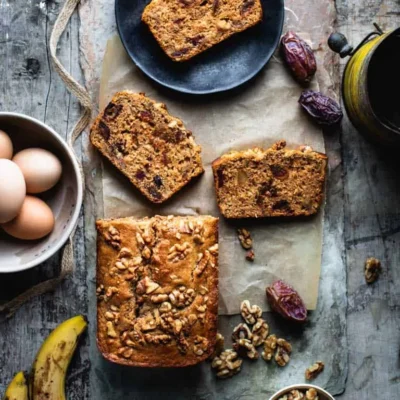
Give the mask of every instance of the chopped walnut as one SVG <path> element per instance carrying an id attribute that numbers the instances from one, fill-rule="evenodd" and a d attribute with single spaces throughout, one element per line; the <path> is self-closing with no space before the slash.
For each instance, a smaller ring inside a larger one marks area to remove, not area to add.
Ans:
<path id="1" fill-rule="evenodd" d="M 117 334 L 115 330 L 112 322 L 110 321 L 109 320 L 106 324 L 107 330 L 107 334 L 109 337 L 116 338 L 117 336 Z"/>
<path id="2" fill-rule="evenodd" d="M 156 344 L 164 344 L 168 343 L 172 340 L 172 336 L 164 334 L 146 334 L 145 333 L 144 338 L 147 343 Z"/>
<path id="3" fill-rule="evenodd" d="M 208 340 L 204 337 L 197 335 L 196 337 L 195 335 L 194 342 L 193 351 L 195 355 L 200 356 L 201 356 L 207 351 L 208 347 Z"/>
<path id="4" fill-rule="evenodd" d="M 255 257 L 255 254 L 253 249 L 249 250 L 246 254 L 246 259 L 249 261 L 254 261 Z"/>
<path id="5" fill-rule="evenodd" d="M 219 247 L 218 243 L 215 244 L 208 249 L 209 252 L 214 255 L 218 255 Z"/>
<path id="6" fill-rule="evenodd" d="M 262 314 L 262 311 L 260 307 L 256 305 L 251 306 L 249 301 L 248 300 L 244 300 L 241 304 L 240 310 L 242 316 L 246 322 L 246 323 L 251 325 L 255 324 L 258 318 L 261 318 Z"/>
<path id="7" fill-rule="evenodd" d="M 378 278 L 382 270 L 380 261 L 378 259 L 374 258 L 368 258 L 365 263 L 365 272 L 364 270 L 365 278 L 367 283 L 371 283 L 375 282 Z"/>
<path id="8" fill-rule="evenodd" d="M 108 230 L 104 235 L 106 242 L 116 249 L 119 249 L 121 244 L 120 233 L 115 227 L 111 226 L 110 226 Z"/>
<path id="9" fill-rule="evenodd" d="M 255 347 L 252 343 L 251 340 L 245 339 L 240 339 L 233 344 L 233 348 L 240 356 L 250 358 L 248 359 L 254 360 L 258 359 L 259 355 Z"/>
<path id="10" fill-rule="evenodd" d="M 245 324 L 243 323 L 241 323 L 235 327 L 232 334 L 232 341 L 235 342 L 239 341 L 241 339 L 245 339 L 252 340 L 252 334 L 249 327 Z"/>
<path id="11" fill-rule="evenodd" d="M 277 344 L 277 338 L 275 334 L 268 336 L 264 342 L 263 348 L 262 357 L 265 361 L 270 361 L 273 357 L 276 350 Z"/>
<path id="12" fill-rule="evenodd" d="M 324 369 L 324 364 L 322 361 L 318 361 L 305 370 L 305 376 L 306 380 L 311 380 L 316 378 Z"/>
<path id="13" fill-rule="evenodd" d="M 306 395 L 306 400 L 319 400 L 319 398 L 317 390 L 315 388 L 311 388 L 307 390 Z"/>
<path id="14" fill-rule="evenodd" d="M 96 295 L 98 298 L 98 300 L 100 300 L 104 298 L 105 289 L 104 285 L 100 284 L 102 285 L 99 285 L 96 289 Z"/>
<path id="15" fill-rule="evenodd" d="M 168 298 L 169 298 L 167 294 L 155 294 L 157 295 L 152 295 L 150 298 L 151 302 L 158 304 L 158 303 L 162 303 L 168 300 Z"/>
<path id="16" fill-rule="evenodd" d="M 150 294 L 157 290 L 160 286 L 156 282 L 152 281 L 149 277 L 145 277 L 138 282 L 136 288 L 136 293 L 140 295 L 145 294 Z"/>
<path id="17" fill-rule="evenodd" d="M 211 360 L 218 356 L 223 352 L 224 348 L 224 343 L 225 341 L 223 335 L 217 332 L 216 339 L 214 350 L 210 357 L 209 356 L 209 360 Z"/>
<path id="18" fill-rule="evenodd" d="M 116 287 L 110 286 L 105 293 L 105 296 L 109 298 L 110 297 L 114 294 L 119 292 L 119 289 Z"/>
<path id="19" fill-rule="evenodd" d="M 219 356 L 215 357 L 212 361 L 211 367 L 217 370 L 216 377 L 223 379 L 231 377 L 236 374 L 240 372 L 241 367 L 242 363 L 242 359 L 238 358 L 238 354 L 234 351 L 229 349 L 222 352 Z"/>
<path id="20" fill-rule="evenodd" d="M 160 312 L 162 313 L 166 313 L 170 311 L 171 311 L 172 307 L 171 303 L 170 303 L 167 301 L 166 301 L 162 303 L 159 309 Z"/>
<path id="21" fill-rule="evenodd" d="M 182 286 L 178 289 L 174 289 L 169 295 L 169 299 L 172 304 L 173 305 L 178 308 L 183 308 L 189 306 L 194 300 L 196 296 L 195 290 L 191 288 L 187 289 L 186 288 L 185 286 Z"/>
<path id="22" fill-rule="evenodd" d="M 261 346 L 266 339 L 269 333 L 269 326 L 266 322 L 266 321 L 260 318 L 259 318 L 256 323 L 253 327 L 252 332 L 252 342 L 255 347 Z"/>
<path id="23" fill-rule="evenodd" d="M 177 262 L 184 259 L 192 250 L 192 248 L 190 244 L 186 242 L 182 244 L 176 244 L 171 247 L 168 254 L 167 259 L 170 262 L 176 263 Z"/>
<path id="24" fill-rule="evenodd" d="M 203 273 L 207 266 L 209 262 L 210 258 L 210 252 L 206 250 L 203 255 L 203 253 L 201 253 L 199 254 L 196 266 L 194 270 L 194 274 L 197 276 L 199 276 Z"/>
<path id="25" fill-rule="evenodd" d="M 238 232 L 238 237 L 243 248 L 247 250 L 251 249 L 252 247 L 252 240 L 250 232 L 244 228 L 239 228 L 237 232 Z"/>
<path id="26" fill-rule="evenodd" d="M 290 361 L 290 355 L 292 351 L 292 347 L 289 342 L 281 338 L 277 340 L 277 350 L 275 354 L 275 360 L 278 365 L 282 367 L 287 365 L 286 364 Z"/>
<path id="27" fill-rule="evenodd" d="M 287 393 L 283 396 L 278 399 L 279 400 L 304 400 L 305 398 L 305 393 L 299 390 L 295 389 Z"/>

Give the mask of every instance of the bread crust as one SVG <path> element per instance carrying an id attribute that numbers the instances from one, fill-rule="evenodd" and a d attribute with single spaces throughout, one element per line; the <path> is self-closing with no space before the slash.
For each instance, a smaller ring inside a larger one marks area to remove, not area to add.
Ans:
<path id="1" fill-rule="evenodd" d="M 123 91 L 115 94 L 111 101 L 96 119 L 91 128 L 90 139 L 92 144 L 123 174 L 127 177 L 136 188 L 152 202 L 160 204 L 166 201 L 194 178 L 200 175 L 204 172 L 201 159 L 201 147 L 195 142 L 191 131 L 187 130 L 181 120 L 169 114 L 166 106 L 162 103 L 157 103 L 143 94 L 129 91 Z"/>
<path id="2" fill-rule="evenodd" d="M 97 296 L 98 300 L 97 313 L 97 345 L 104 358 L 112 362 L 128 366 L 153 367 L 183 367 L 196 364 L 208 358 L 214 349 L 217 331 L 218 297 L 218 219 L 210 216 L 186 217 L 156 217 L 139 219 L 129 218 L 97 221 Z"/>
<path id="3" fill-rule="evenodd" d="M 233 151 L 218 158 L 212 164 L 217 202 L 223 217 L 235 219 L 244 218 L 275 217 L 290 217 L 309 216 L 317 213 L 323 200 L 327 166 L 327 155 L 314 151 L 308 146 L 302 146 L 297 150 L 287 150 L 285 141 L 280 141 L 268 149 L 255 148 L 242 151 Z"/>
<path id="4" fill-rule="evenodd" d="M 235 34 L 243 31 L 257 24 L 262 20 L 263 12 L 260 0 L 153 0 L 146 7 L 142 15 L 142 21 L 147 24 L 150 30 L 165 53 L 173 60 L 179 62 L 186 61 Z"/>

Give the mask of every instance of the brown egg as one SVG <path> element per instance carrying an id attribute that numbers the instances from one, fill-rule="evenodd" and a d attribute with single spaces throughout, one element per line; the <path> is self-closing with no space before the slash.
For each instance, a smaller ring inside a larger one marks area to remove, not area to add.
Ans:
<path id="1" fill-rule="evenodd" d="M 16 217 L 20 211 L 25 198 L 26 192 L 24 177 L 19 167 L 11 161 L 7 159 L 0 159 L 0 223 L 5 223 Z"/>
<path id="2" fill-rule="evenodd" d="M 4 131 L 0 130 L 0 159 L 11 159 L 13 154 L 13 145 L 10 138 L 9 137 Z"/>
<path id="3" fill-rule="evenodd" d="M 59 181 L 62 173 L 62 166 L 57 157 L 45 149 L 37 148 L 29 148 L 19 152 L 13 157 L 13 161 L 20 167 L 25 179 L 27 193 L 41 193 L 50 189 Z"/>
<path id="4" fill-rule="evenodd" d="M 33 196 L 27 195 L 23 203 L 21 210 L 17 217 L 11 221 L 2 225 L 2 228 L 10 235 L 18 239 L 31 240 L 39 239 L 49 234 L 53 230 L 55 221 L 52 211 L 46 203 L 40 199 Z"/>

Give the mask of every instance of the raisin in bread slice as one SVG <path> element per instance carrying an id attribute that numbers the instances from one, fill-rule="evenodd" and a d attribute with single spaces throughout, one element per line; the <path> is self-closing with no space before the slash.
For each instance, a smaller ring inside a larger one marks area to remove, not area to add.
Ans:
<path id="1" fill-rule="evenodd" d="M 327 165 L 327 155 L 313 151 L 309 146 L 303 146 L 299 149 L 293 150 L 286 149 L 286 141 L 280 141 L 267 150 L 256 148 L 243 151 L 233 151 L 218 158 L 212 163 L 218 205 L 222 214 L 227 218 L 234 218 L 302 216 L 308 216 L 316 213 L 322 203 Z"/>
<path id="2" fill-rule="evenodd" d="M 90 138 L 93 145 L 107 158 L 153 203 L 163 203 L 184 186 L 193 178 L 203 173 L 201 158 L 201 148 L 195 143 L 192 133 L 185 128 L 181 120 L 169 114 L 165 105 L 151 100 L 143 94 L 124 91 L 116 94 L 103 112 L 101 112 L 92 126 Z"/>
<path id="3" fill-rule="evenodd" d="M 170 58 L 175 61 L 185 61 L 213 46 L 223 41 L 234 34 L 245 30 L 257 24 L 262 20 L 263 12 L 260 0 L 152 0 L 143 12 L 142 21 L 146 23 L 161 47 Z"/>

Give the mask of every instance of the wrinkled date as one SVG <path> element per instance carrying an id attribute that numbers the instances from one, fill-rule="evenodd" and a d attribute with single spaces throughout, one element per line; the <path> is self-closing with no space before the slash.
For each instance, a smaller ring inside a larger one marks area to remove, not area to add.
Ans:
<path id="1" fill-rule="evenodd" d="M 339 104 L 334 100 L 326 96 L 321 93 L 310 90 L 306 90 L 302 92 L 299 101 L 300 104 L 303 108 L 317 123 L 327 125 L 333 125 L 339 122 L 343 118 L 343 113 Z"/>
<path id="2" fill-rule="evenodd" d="M 285 318 L 297 322 L 304 322 L 307 318 L 307 310 L 304 303 L 295 289 L 281 280 L 278 280 L 270 286 L 266 288 L 266 293 L 268 301 L 272 309 L 280 314 Z"/>
<path id="3" fill-rule="evenodd" d="M 281 51 L 284 60 L 297 80 L 302 83 L 309 83 L 316 72 L 317 68 L 316 60 L 313 52 L 309 45 L 306 42 L 293 32 L 289 31 L 282 37 L 281 44 Z"/>

